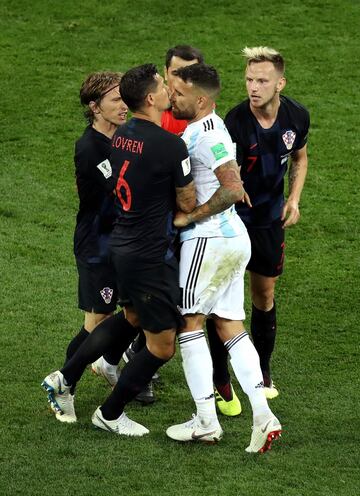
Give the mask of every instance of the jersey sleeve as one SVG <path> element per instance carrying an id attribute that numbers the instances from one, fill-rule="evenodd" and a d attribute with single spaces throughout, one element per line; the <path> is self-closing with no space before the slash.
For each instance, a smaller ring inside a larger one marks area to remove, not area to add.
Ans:
<path id="1" fill-rule="evenodd" d="M 240 167 L 244 162 L 244 149 L 241 143 L 240 137 L 238 136 L 236 123 L 236 119 L 237 115 L 236 112 L 236 108 L 229 111 L 224 120 L 225 125 L 228 131 L 233 144 L 234 153 L 237 161 Z"/>
<path id="2" fill-rule="evenodd" d="M 234 147 L 229 133 L 225 130 L 216 130 L 216 131 L 205 134 L 199 143 L 197 151 L 197 159 L 201 161 L 205 166 L 214 171 L 220 166 L 230 161 L 235 159 Z"/>
<path id="3" fill-rule="evenodd" d="M 304 108 L 304 114 L 302 118 L 302 125 L 299 142 L 296 148 L 298 150 L 302 148 L 306 145 L 308 139 L 308 135 L 310 124 L 310 115 L 308 111 Z"/>
<path id="4" fill-rule="evenodd" d="M 186 146 L 184 142 L 181 138 L 177 138 L 177 142 L 172 155 L 173 157 L 174 169 L 174 183 L 176 187 L 183 187 L 189 184 L 193 179 L 191 172 L 191 167 L 189 154 Z"/>
<path id="5" fill-rule="evenodd" d="M 104 190 L 110 192 L 115 188 L 115 181 L 112 175 L 112 169 L 109 158 L 104 158 L 104 156 L 97 152 L 96 147 L 89 147 L 85 150 L 83 150 L 75 154 L 75 158 L 76 168 L 79 173 L 84 176 L 87 176 Z"/>

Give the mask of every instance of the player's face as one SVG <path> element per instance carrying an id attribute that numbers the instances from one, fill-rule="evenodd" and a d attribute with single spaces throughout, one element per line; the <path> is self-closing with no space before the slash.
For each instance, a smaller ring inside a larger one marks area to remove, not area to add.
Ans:
<path id="1" fill-rule="evenodd" d="M 171 103 L 172 113 L 176 119 L 193 120 L 199 111 L 198 104 L 199 97 L 197 93 L 194 88 L 193 83 L 189 82 L 185 82 L 179 77 L 175 77 L 173 81 L 171 97 L 170 99 Z"/>
<path id="2" fill-rule="evenodd" d="M 99 118 L 113 125 L 117 126 L 125 123 L 127 115 L 128 110 L 127 106 L 122 99 L 119 92 L 119 86 L 112 89 L 107 93 L 101 99 L 95 110 L 95 119 Z"/>
<path id="3" fill-rule="evenodd" d="M 182 59 L 182 58 L 177 56 L 173 56 L 170 61 L 170 64 L 168 68 L 164 68 L 165 79 L 171 92 L 173 89 L 173 81 L 174 81 L 176 77 L 173 72 L 180 68 L 198 63 L 198 59 L 186 60 Z"/>
<path id="4" fill-rule="evenodd" d="M 151 92 L 156 108 L 160 111 L 163 111 L 169 108 L 170 104 L 169 95 L 169 90 L 167 86 L 164 81 L 164 78 L 158 74 L 156 74 L 154 79 L 158 82 L 156 90 Z"/>
<path id="5" fill-rule="evenodd" d="M 251 106 L 260 109 L 265 108 L 270 104 L 274 102 L 285 85 L 285 78 L 277 71 L 272 63 L 268 61 L 252 63 L 247 66 L 245 73 L 246 86 Z"/>

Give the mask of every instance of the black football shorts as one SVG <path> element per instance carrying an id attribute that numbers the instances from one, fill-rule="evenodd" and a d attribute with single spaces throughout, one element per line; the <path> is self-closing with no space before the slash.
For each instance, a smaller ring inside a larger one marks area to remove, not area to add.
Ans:
<path id="1" fill-rule="evenodd" d="M 283 268 L 285 255 L 285 230 L 283 229 L 281 221 L 277 221 L 267 228 L 254 228 L 250 226 L 247 226 L 248 233 L 251 241 L 251 257 L 246 270 L 268 277 L 274 277 L 278 276 L 283 272 Z"/>
<path id="2" fill-rule="evenodd" d="M 108 263 L 90 263 L 76 258 L 76 262 L 79 276 L 78 293 L 79 308 L 88 312 L 94 312 L 100 314 L 107 314 L 112 312 L 116 309 L 117 303 L 117 293 L 115 272 L 112 266 Z"/>
<path id="3" fill-rule="evenodd" d="M 160 332 L 171 328 L 178 329 L 184 326 L 184 320 L 178 308 L 180 301 L 179 276 L 178 262 L 174 257 L 166 261 L 157 262 L 140 260 L 132 257 L 125 257 L 116 252 L 116 248 L 111 248 L 111 261 L 116 271 L 117 283 L 119 294 L 119 304 L 123 306 L 131 306 L 135 311 L 139 319 L 142 328 L 151 332 Z"/>

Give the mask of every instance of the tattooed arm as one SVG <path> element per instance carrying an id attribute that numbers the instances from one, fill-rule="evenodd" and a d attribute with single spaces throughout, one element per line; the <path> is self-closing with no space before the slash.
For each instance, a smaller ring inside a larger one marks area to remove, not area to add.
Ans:
<path id="1" fill-rule="evenodd" d="M 184 187 L 176 188 L 176 199 L 177 207 L 184 212 L 189 213 L 195 208 L 196 204 L 196 194 L 194 181 L 190 181 L 192 182 Z"/>
<path id="2" fill-rule="evenodd" d="M 244 191 L 241 179 L 239 166 L 235 160 L 232 160 L 218 167 L 214 172 L 220 184 L 219 188 L 215 192 L 211 198 L 205 203 L 197 207 L 190 213 L 178 212 L 174 221 L 174 225 L 178 227 L 183 227 L 193 222 L 199 221 L 210 216 L 221 212 L 225 210 L 235 203 L 242 200 L 244 196 Z"/>
<path id="3" fill-rule="evenodd" d="M 283 208 L 282 219 L 284 222 L 283 226 L 286 227 L 296 224 L 300 218 L 299 203 L 307 172 L 308 162 L 306 144 L 304 147 L 294 153 L 291 159 L 291 162 L 289 170 L 289 196 Z"/>

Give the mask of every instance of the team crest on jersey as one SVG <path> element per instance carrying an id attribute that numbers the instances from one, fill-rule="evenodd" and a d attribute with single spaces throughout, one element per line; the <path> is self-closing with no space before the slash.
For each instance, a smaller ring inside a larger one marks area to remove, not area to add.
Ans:
<path id="1" fill-rule="evenodd" d="M 287 150 L 291 150 L 292 147 L 294 143 L 296 137 L 296 133 L 295 132 L 291 130 L 287 130 L 282 136 L 283 141 L 287 149 Z"/>
<path id="2" fill-rule="evenodd" d="M 106 304 L 110 304 L 112 299 L 113 293 L 113 289 L 108 287 L 104 287 L 100 292 L 101 295 Z"/>
<path id="3" fill-rule="evenodd" d="M 97 167 L 104 176 L 106 180 L 107 179 L 112 175 L 112 168 L 110 163 L 108 159 L 106 159 L 106 160 L 98 164 Z"/>

